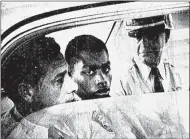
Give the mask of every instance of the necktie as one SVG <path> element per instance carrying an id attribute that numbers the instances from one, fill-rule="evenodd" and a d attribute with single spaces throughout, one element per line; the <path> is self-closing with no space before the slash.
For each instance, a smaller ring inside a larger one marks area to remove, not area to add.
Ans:
<path id="1" fill-rule="evenodd" d="M 153 76 L 154 82 L 154 91 L 157 92 L 164 92 L 164 89 L 162 84 L 161 79 L 162 78 L 158 69 L 159 68 L 151 68 L 151 72 L 149 73 Z"/>

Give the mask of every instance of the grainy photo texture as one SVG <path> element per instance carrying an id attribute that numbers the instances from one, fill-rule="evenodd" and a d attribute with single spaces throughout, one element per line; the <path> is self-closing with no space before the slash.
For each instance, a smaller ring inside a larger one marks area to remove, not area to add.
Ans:
<path id="1" fill-rule="evenodd" d="M 151 2 L 108 1 L 104 2 L 1 2 L 1 139 L 8 139 L 117 139 L 135 139 L 170 138 L 185 139 L 189 138 L 189 22 L 189 2 Z"/>

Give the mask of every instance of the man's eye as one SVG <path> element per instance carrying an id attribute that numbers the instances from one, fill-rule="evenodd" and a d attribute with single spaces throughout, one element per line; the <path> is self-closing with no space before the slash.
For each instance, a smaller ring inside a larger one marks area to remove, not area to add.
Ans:
<path id="1" fill-rule="evenodd" d="M 62 85 L 63 83 L 63 78 L 60 78 L 56 80 L 56 84 Z"/>
<path id="2" fill-rule="evenodd" d="M 110 67 L 107 67 L 103 69 L 104 74 L 105 73 L 109 73 L 110 69 Z"/>
<path id="3" fill-rule="evenodd" d="M 92 70 L 91 70 L 84 72 L 88 75 L 92 75 L 96 72 Z"/>

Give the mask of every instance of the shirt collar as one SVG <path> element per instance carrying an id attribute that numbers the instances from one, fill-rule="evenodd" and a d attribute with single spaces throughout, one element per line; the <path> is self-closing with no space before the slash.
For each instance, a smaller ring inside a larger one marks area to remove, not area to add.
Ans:
<path id="1" fill-rule="evenodd" d="M 23 119 L 22 115 L 17 111 L 16 106 L 14 106 L 11 111 L 12 116 L 13 116 L 16 121 L 19 121 Z"/>
<path id="2" fill-rule="evenodd" d="M 165 71 L 164 62 L 162 58 L 160 62 L 160 63 L 157 68 L 159 69 L 162 79 L 165 79 Z"/>
<path id="3" fill-rule="evenodd" d="M 147 80 L 150 72 L 151 70 L 151 68 L 149 67 L 140 60 L 139 57 L 134 57 L 135 62 L 137 65 L 144 79 Z"/>
<path id="4" fill-rule="evenodd" d="M 146 81 L 148 79 L 151 69 L 151 68 L 142 62 L 143 61 L 138 58 L 140 57 L 134 57 L 135 62 L 138 66 L 139 69 L 142 74 L 143 77 Z M 160 62 L 160 63 L 157 68 L 159 69 L 162 79 L 166 78 L 165 77 L 165 69 L 164 64 L 162 59 Z"/>

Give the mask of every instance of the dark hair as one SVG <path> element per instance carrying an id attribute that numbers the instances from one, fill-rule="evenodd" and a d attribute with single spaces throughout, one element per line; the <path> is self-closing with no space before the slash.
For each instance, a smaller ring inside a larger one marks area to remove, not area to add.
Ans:
<path id="1" fill-rule="evenodd" d="M 10 99 L 12 99 L 14 103 L 20 102 L 20 97 L 17 92 L 17 88 L 20 82 L 29 81 L 34 85 L 37 85 L 40 79 L 47 71 L 47 65 L 56 60 L 63 60 L 63 56 L 60 52 L 60 46 L 56 43 L 54 39 L 49 37 L 42 36 L 29 41 L 28 43 L 21 46 L 10 56 L 6 62 L 2 67 L 2 86 Z"/>
<path id="2" fill-rule="evenodd" d="M 108 55 L 108 51 L 104 42 L 101 40 L 91 35 L 79 35 L 81 36 L 77 36 L 69 42 L 65 51 L 65 58 L 68 64 L 71 65 L 71 59 L 79 56 L 80 52 L 83 51 L 88 51 L 93 53 L 96 52 L 102 52 L 100 51 L 105 50 Z"/>

